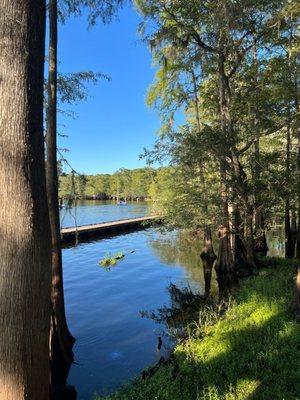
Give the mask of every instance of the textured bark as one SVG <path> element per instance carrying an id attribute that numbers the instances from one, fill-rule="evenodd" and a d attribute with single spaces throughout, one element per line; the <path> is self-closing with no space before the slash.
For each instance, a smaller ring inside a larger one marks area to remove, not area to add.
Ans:
<path id="1" fill-rule="evenodd" d="M 207 298 L 210 294 L 211 286 L 211 277 L 212 273 L 213 265 L 217 257 L 216 256 L 213 247 L 211 230 L 210 226 L 206 226 L 204 232 L 204 246 L 202 251 L 200 255 L 201 260 L 202 258 L 204 276 L 205 286 L 205 290 L 204 294 Z"/>
<path id="2" fill-rule="evenodd" d="M 224 53 L 222 47 L 224 44 L 224 38 L 222 33 L 220 33 L 220 47 L 218 55 L 219 101 L 220 122 L 224 140 L 224 147 L 220 161 L 220 190 L 222 209 L 222 224 L 219 229 L 219 239 L 220 237 L 218 257 L 215 266 L 219 291 L 220 300 L 226 298 L 236 283 L 236 274 L 234 268 L 234 264 L 229 227 L 228 189 L 227 184 L 226 156 L 229 155 L 232 136 L 232 124 L 229 111 L 229 105 L 231 94 L 228 79 L 225 73 L 225 62 Z"/>
<path id="3" fill-rule="evenodd" d="M 45 2 L 41 0 L 0 0 L 0 196 L 1 200 L 0 207 L 0 338 L 0 400 L 49 400 L 49 342 L 51 269 L 50 228 L 46 194 L 44 156 L 43 123 L 43 77 L 45 33 Z"/>
<path id="4" fill-rule="evenodd" d="M 254 199 L 254 208 L 253 212 L 254 218 L 254 249 L 255 253 L 260 254 L 266 257 L 268 250 L 267 242 L 265 234 L 265 229 L 263 208 L 260 197 L 261 189 L 260 184 L 261 174 L 260 151 L 260 137 L 259 114 L 259 100 L 258 95 L 259 91 L 258 80 L 258 72 L 257 50 L 255 45 L 254 47 L 253 56 L 255 71 L 253 84 L 253 88 L 255 91 L 254 118 L 254 152 L 253 179 L 254 185 L 253 189 Z"/>
<path id="5" fill-rule="evenodd" d="M 219 240 L 220 238 L 218 257 L 215 264 L 215 268 L 217 276 L 217 280 L 219 289 L 219 295 L 220 299 L 226 299 L 231 290 L 236 286 L 238 282 L 233 260 L 229 229 L 224 226 L 220 226 L 219 231 Z"/>
<path id="6" fill-rule="evenodd" d="M 224 51 L 222 48 L 224 40 L 223 36 L 220 32 L 220 48 L 218 56 L 218 70 L 219 92 L 219 114 L 224 143 L 224 148 L 222 148 L 222 154 L 220 158 L 220 191 L 222 207 L 222 222 L 223 226 L 229 228 L 228 194 L 227 179 L 227 165 L 226 158 L 230 153 L 233 131 L 232 122 L 230 117 L 229 106 L 231 95 L 228 78 L 225 72 L 225 62 Z"/>
<path id="7" fill-rule="evenodd" d="M 292 210 L 291 215 L 291 227 L 292 241 L 292 245 L 295 253 L 295 249 L 297 240 L 297 215 L 295 210 Z"/>
<path id="8" fill-rule="evenodd" d="M 300 110 L 299 103 L 299 97 L 298 82 L 297 69 L 295 72 L 295 109 L 297 113 L 297 115 L 295 123 L 295 131 L 297 139 L 297 176 L 297 210 L 298 224 L 297 228 L 296 247 L 296 256 L 299 260 L 300 258 L 300 121 L 299 114 Z"/>
<path id="9" fill-rule="evenodd" d="M 46 147 L 46 171 L 47 193 L 51 228 L 52 248 L 52 281 L 51 302 L 52 306 L 51 321 L 50 344 L 51 376 L 51 384 L 55 386 L 64 384 L 66 379 L 70 364 L 73 362 L 73 353 L 72 348 L 75 341 L 69 331 L 66 320 L 64 299 L 63 284 L 62 256 L 61 245 L 59 212 L 58 189 L 57 154 L 57 0 L 50 0 L 49 5 L 49 27 L 50 31 L 49 38 L 49 63 L 48 86 L 47 124 Z"/>
<path id="10" fill-rule="evenodd" d="M 234 265 L 235 270 L 238 277 L 245 277 L 253 274 L 257 267 L 256 268 L 257 261 L 255 256 L 253 239 L 252 224 L 252 209 L 250 208 L 246 213 L 244 227 L 245 225 L 244 234 L 242 234 L 240 226 L 242 226 L 240 212 L 237 204 L 233 204 L 232 220 L 231 239 L 232 245 Z"/>
<path id="11" fill-rule="evenodd" d="M 254 237 L 255 235 L 254 247 L 255 253 L 259 255 L 266 256 L 269 250 L 267 243 L 265 232 L 265 224 L 263 214 L 262 212 L 258 212 L 254 211 L 255 221 L 255 230 Z"/>
<path id="12" fill-rule="evenodd" d="M 291 228 L 290 211 L 290 202 L 289 198 L 291 193 L 287 190 L 285 198 L 285 258 L 293 258 L 295 250 L 294 245 L 293 237 Z M 286 142 L 286 167 L 285 165 L 286 180 L 288 181 L 291 172 L 290 169 L 290 158 L 291 142 L 290 127 L 289 123 L 287 127 Z"/>
<path id="13" fill-rule="evenodd" d="M 243 275 L 251 275 L 257 268 L 257 261 L 255 251 L 255 247 L 253 231 L 253 207 L 252 203 L 249 199 L 249 187 L 246 174 L 243 169 L 236 152 L 232 149 L 231 162 L 230 161 L 232 172 L 235 192 L 238 193 L 239 197 L 242 201 L 243 207 L 245 212 L 244 229 L 244 236 L 240 235 L 239 227 L 235 228 L 238 232 L 239 237 L 236 241 L 236 246 L 244 247 L 238 250 L 240 256 L 240 260 L 234 260 L 236 267 L 243 270 Z M 248 271 L 244 268 L 247 267 Z"/>
<path id="14" fill-rule="evenodd" d="M 300 318 L 300 266 L 298 266 L 298 270 L 296 279 L 295 294 L 295 311 L 298 318 Z"/>

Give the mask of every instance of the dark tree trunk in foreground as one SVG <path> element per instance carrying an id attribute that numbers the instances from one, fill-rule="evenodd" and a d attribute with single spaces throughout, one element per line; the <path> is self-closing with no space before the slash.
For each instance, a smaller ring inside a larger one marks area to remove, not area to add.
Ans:
<path id="1" fill-rule="evenodd" d="M 201 260 L 202 259 L 204 275 L 205 287 L 205 292 L 204 294 L 206 298 L 210 295 L 211 285 L 211 278 L 214 261 L 215 261 L 217 257 L 216 256 L 213 248 L 212 239 L 211 229 L 210 226 L 206 226 L 204 232 L 204 246 L 202 251 L 200 255 Z"/>
<path id="2" fill-rule="evenodd" d="M 54 386 L 64 386 L 70 365 L 73 361 L 73 353 L 72 348 L 75 341 L 68 329 L 65 312 L 63 285 L 62 259 L 60 229 L 58 194 L 57 150 L 57 0 L 50 0 L 49 5 L 49 26 L 50 30 L 48 88 L 47 123 L 46 148 L 46 175 L 48 203 L 51 228 L 52 246 L 52 281 L 51 302 L 52 306 L 51 321 L 50 344 L 51 376 L 51 384 Z"/>
<path id="3" fill-rule="evenodd" d="M 41 0 L 0 0 L 0 169 L 0 295 L 0 400 L 49 400 L 49 338 L 51 267 L 50 230 L 45 181 L 43 125 L 43 74 L 45 47 L 45 2 Z"/>

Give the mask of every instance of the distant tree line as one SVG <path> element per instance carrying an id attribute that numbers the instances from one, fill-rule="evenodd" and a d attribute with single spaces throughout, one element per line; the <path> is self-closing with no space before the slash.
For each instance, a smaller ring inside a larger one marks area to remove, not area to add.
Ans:
<path id="1" fill-rule="evenodd" d="M 126 200 L 145 200 L 153 190 L 151 188 L 155 183 L 157 172 L 154 168 L 146 167 L 131 170 L 123 168 L 112 174 L 102 174 L 88 175 L 68 173 L 68 174 L 64 173 L 60 174 L 59 183 L 59 197 L 63 199 L 72 198 L 75 196 L 82 199 L 94 199 L 109 200 L 107 199 L 117 200 L 121 199 Z"/>

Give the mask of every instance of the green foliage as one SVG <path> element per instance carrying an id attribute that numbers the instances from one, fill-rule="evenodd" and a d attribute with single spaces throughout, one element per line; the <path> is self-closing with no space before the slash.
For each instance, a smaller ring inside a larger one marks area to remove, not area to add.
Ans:
<path id="1" fill-rule="evenodd" d="M 87 84 L 97 84 L 101 78 L 102 79 L 111 80 L 108 76 L 100 73 L 96 73 L 92 71 L 81 71 L 79 72 L 65 74 L 59 73 L 57 79 L 59 102 L 62 103 L 73 104 L 79 101 L 85 101 L 88 97 Z"/>
<path id="2" fill-rule="evenodd" d="M 125 257 L 125 253 L 121 252 L 119 252 L 114 255 L 106 254 L 104 258 L 101 260 L 99 262 L 100 265 L 107 270 L 111 270 L 110 269 L 111 266 L 115 266 L 117 263 L 119 261 Z"/>
<path id="3" fill-rule="evenodd" d="M 92 26 L 96 24 L 97 20 L 99 20 L 103 23 L 108 23 L 112 21 L 116 17 L 119 10 L 125 2 L 125 0 L 109 0 L 111 1 L 103 0 L 58 0 L 59 14 L 61 21 L 65 22 L 68 17 L 72 14 L 81 15 L 84 11 L 87 12 L 89 26 Z"/>
<path id="4" fill-rule="evenodd" d="M 294 321 L 289 311 L 293 295 L 293 284 L 296 264 L 276 259 L 277 269 L 264 269 L 260 275 L 246 279 L 241 284 L 234 301 L 224 317 L 217 320 L 212 316 L 212 324 L 202 324 L 200 338 L 195 337 L 176 346 L 174 358 L 166 365 L 161 367 L 154 376 L 146 380 L 137 380 L 114 395 L 104 398 L 108 400 L 146 400 L 150 399 L 169 400 L 244 400 L 248 399 L 259 400 L 295 400 L 300 392 L 299 350 L 300 325 Z"/>
<path id="5" fill-rule="evenodd" d="M 242 215 L 251 209 L 262 210 L 266 223 L 283 212 L 285 198 L 289 195 L 291 207 L 295 212 L 297 208 L 296 196 L 297 184 L 297 148 L 299 115 L 299 96 L 298 79 L 299 59 L 297 51 L 300 42 L 297 27 L 299 20 L 299 6 L 280 1 L 250 2 L 246 0 L 235 2 L 208 0 L 158 2 L 154 0 L 135 0 L 136 6 L 144 18 L 140 31 L 144 39 L 149 43 L 154 63 L 158 67 L 154 82 L 148 92 L 147 104 L 158 109 L 162 122 L 158 139 L 153 149 L 143 152 L 149 163 L 166 160 L 171 164 L 168 183 L 166 185 L 164 173 L 158 174 L 151 188 L 152 196 L 170 224 L 181 226 L 196 226 L 204 223 L 223 224 L 220 182 L 220 167 L 222 159 L 226 170 L 225 192 L 231 204 L 238 204 Z M 286 173 L 286 137 L 288 128 L 292 131 L 290 165 L 290 172 Z M 237 172 L 233 157 L 238 161 L 240 171 Z"/>
<path id="6" fill-rule="evenodd" d="M 75 177 L 77 195 L 82 198 L 94 198 L 92 197 L 103 199 L 111 198 L 138 199 L 144 199 L 148 197 L 151 184 L 156 174 L 154 169 L 146 167 L 132 170 L 124 169 L 120 169 L 115 173 L 110 175 L 108 174 L 86 175 L 84 177 L 81 175 Z M 63 174 L 60 176 L 59 195 L 61 197 L 66 197 L 70 194 L 71 176 L 68 174 Z"/>

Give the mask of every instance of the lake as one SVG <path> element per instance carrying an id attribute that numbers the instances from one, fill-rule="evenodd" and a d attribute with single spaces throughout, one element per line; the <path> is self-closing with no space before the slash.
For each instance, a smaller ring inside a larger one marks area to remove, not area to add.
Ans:
<path id="1" fill-rule="evenodd" d="M 116 205 L 116 202 L 111 201 L 91 200 L 79 200 L 77 203 L 77 207 L 73 207 L 70 209 L 64 209 L 60 210 L 60 219 L 62 227 L 68 227 L 78 225 L 78 226 L 117 220 L 144 216 L 148 214 L 150 209 L 149 203 L 145 202 L 129 202 L 125 205 Z"/>
<path id="2" fill-rule="evenodd" d="M 145 311 L 151 312 L 174 303 L 170 283 L 181 289 L 188 287 L 192 291 L 202 293 L 203 289 L 202 267 L 199 257 L 202 245 L 202 238 L 191 238 L 181 231 L 161 231 L 156 228 L 150 228 L 145 230 L 93 241 L 63 250 L 64 277 L 66 308 L 70 330 L 77 340 L 74 348 L 76 363 L 71 369 L 68 382 L 76 387 L 79 400 L 92 400 L 94 393 L 105 394 L 113 392 L 125 382 L 141 374 L 142 370 L 168 354 L 173 344 L 166 334 L 167 328 L 165 324 L 157 324 L 154 319 L 142 317 Z M 92 202 L 82 202 L 77 209 L 78 225 L 145 215 L 149 209 L 147 204 L 131 204 L 121 207 L 110 203 Z M 104 269 L 98 262 L 109 253 L 113 255 L 121 250 L 126 256 L 109 270 Z M 270 253 L 274 256 L 282 254 L 283 243 L 275 232 L 269 237 Z M 160 351 L 156 350 L 159 336 L 164 343 Z"/>

